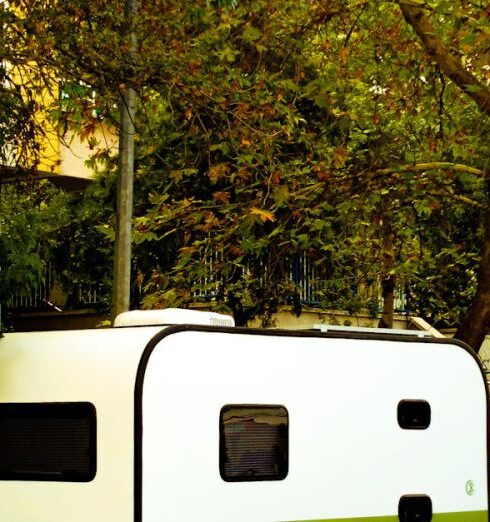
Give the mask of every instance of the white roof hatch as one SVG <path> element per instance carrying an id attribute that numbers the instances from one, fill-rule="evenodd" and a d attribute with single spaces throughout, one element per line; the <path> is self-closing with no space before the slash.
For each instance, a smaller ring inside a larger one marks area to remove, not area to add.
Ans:
<path id="1" fill-rule="evenodd" d="M 121 313 L 116 318 L 114 322 L 114 327 L 142 326 L 146 326 L 186 324 L 231 327 L 236 326 L 232 317 L 214 312 L 172 308 L 167 309 L 149 310 L 135 310 Z"/>

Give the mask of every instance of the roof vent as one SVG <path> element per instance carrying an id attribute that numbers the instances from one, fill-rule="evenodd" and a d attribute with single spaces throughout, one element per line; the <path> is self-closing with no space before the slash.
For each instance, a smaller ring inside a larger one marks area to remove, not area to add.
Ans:
<path id="1" fill-rule="evenodd" d="M 143 326 L 171 325 L 182 324 L 205 325 L 227 327 L 231 327 L 235 326 L 234 319 L 229 316 L 212 312 L 172 308 L 167 309 L 149 310 L 137 310 L 125 312 L 118 315 L 114 322 L 114 327 Z"/>

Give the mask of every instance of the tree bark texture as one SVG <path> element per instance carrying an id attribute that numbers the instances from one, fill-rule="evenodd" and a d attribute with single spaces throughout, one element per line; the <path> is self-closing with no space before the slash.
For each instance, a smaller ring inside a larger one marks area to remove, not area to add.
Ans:
<path id="1" fill-rule="evenodd" d="M 478 80 L 472 73 L 465 69 L 462 63 L 451 53 L 449 49 L 436 35 L 435 31 L 427 14 L 423 7 L 415 4 L 415 2 L 406 2 L 399 0 L 398 3 L 405 19 L 409 25 L 411 25 L 422 42 L 427 52 L 436 62 L 444 74 L 445 74 L 469 96 L 477 103 L 483 113 L 490 116 L 490 89 Z"/>
<path id="2" fill-rule="evenodd" d="M 478 272 L 477 286 L 477 290 L 469 309 L 456 332 L 455 338 L 465 342 L 477 352 L 479 351 L 490 326 L 490 203 L 486 210 L 484 235 Z"/>
<path id="3" fill-rule="evenodd" d="M 396 277 L 392 272 L 395 266 L 395 238 L 393 230 L 390 223 L 383 216 L 381 225 L 383 238 L 383 242 L 381 283 L 383 304 L 383 311 L 379 322 L 378 327 L 383 328 L 393 328 L 394 320 L 394 296 L 396 281 Z"/>

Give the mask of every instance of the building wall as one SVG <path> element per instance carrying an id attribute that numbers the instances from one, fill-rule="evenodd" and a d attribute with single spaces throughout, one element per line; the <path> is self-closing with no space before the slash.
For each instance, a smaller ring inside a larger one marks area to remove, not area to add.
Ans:
<path id="1" fill-rule="evenodd" d="M 13 84 L 19 87 L 25 100 L 32 100 L 38 109 L 35 115 L 36 125 L 40 131 L 36 139 L 39 150 L 39 156 L 26 159 L 21 167 L 31 168 L 34 164 L 37 171 L 42 174 L 58 174 L 71 177 L 90 179 L 93 175 L 93 169 L 86 165 L 86 161 L 97 151 L 106 149 L 113 153 L 117 153 L 118 137 L 115 129 L 103 123 L 94 126 L 93 132 L 82 140 L 79 133 L 74 129 L 69 129 L 61 137 L 54 113 L 60 111 L 60 89 L 58 79 L 45 74 L 41 81 L 33 69 L 28 64 L 21 67 L 12 68 L 10 72 Z M 15 151 L 12 151 L 11 167 L 15 165 Z"/>
<path id="2" fill-rule="evenodd" d="M 343 311 L 327 311 L 315 308 L 308 308 L 303 310 L 300 316 L 295 315 L 292 307 L 286 306 L 282 306 L 279 310 L 273 317 L 271 326 L 275 328 L 288 329 L 309 329 L 319 324 L 325 324 L 342 326 L 363 327 L 377 327 L 380 318 L 373 317 L 367 314 L 353 314 Z M 397 329 L 407 329 L 407 321 L 406 316 L 400 315 L 396 315 L 393 327 Z M 249 324 L 250 327 L 260 327 L 260 320 L 256 319 Z"/>
<path id="3" fill-rule="evenodd" d="M 86 164 L 87 160 L 98 150 L 107 149 L 113 154 L 117 153 L 118 143 L 118 138 L 115 129 L 101 123 L 99 127 L 95 129 L 92 139 L 98 143 L 95 147 L 91 146 L 87 140 L 82 141 L 78 135 L 74 133 L 70 133 L 61 141 L 57 138 L 59 145 L 59 154 L 60 164 L 57 172 L 64 176 L 69 176 L 79 178 L 92 178 L 94 170 Z"/>

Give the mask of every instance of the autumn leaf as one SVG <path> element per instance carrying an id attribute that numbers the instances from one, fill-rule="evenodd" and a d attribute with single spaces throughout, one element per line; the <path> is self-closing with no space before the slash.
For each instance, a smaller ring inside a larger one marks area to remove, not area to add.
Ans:
<path id="1" fill-rule="evenodd" d="M 287 186 L 283 185 L 284 186 L 280 186 L 274 191 L 273 196 L 275 202 L 277 206 L 278 207 L 279 207 L 285 203 L 289 198 L 290 194 Z"/>
<path id="2" fill-rule="evenodd" d="M 279 185 L 282 176 L 280 171 L 275 171 L 272 175 L 271 180 L 274 185 Z"/>
<path id="3" fill-rule="evenodd" d="M 252 175 L 251 171 L 246 167 L 241 167 L 235 175 L 235 178 L 237 182 L 241 183 L 245 183 L 249 180 Z"/>
<path id="4" fill-rule="evenodd" d="M 211 182 L 216 183 L 229 172 L 230 166 L 228 163 L 221 163 L 219 164 L 214 165 L 209 169 L 208 174 L 208 176 L 211 181 Z"/>
<path id="5" fill-rule="evenodd" d="M 138 271 L 136 278 L 136 284 L 138 287 L 142 287 L 144 282 L 145 276 L 144 272 Z"/>
<path id="6" fill-rule="evenodd" d="M 230 199 L 230 195 L 228 192 L 224 191 L 218 191 L 213 193 L 213 199 L 218 202 L 225 203 L 223 204 L 228 204 Z"/>
<path id="7" fill-rule="evenodd" d="M 333 154 L 333 162 L 335 167 L 340 168 L 344 166 L 346 162 L 347 156 L 347 150 L 344 146 L 339 146 L 334 149 Z"/>
<path id="8" fill-rule="evenodd" d="M 179 182 L 183 179 L 183 175 L 184 175 L 182 170 L 174 170 L 170 172 L 170 175 L 174 181 Z"/>
<path id="9" fill-rule="evenodd" d="M 319 181 L 328 181 L 332 176 L 331 172 L 322 170 L 318 172 L 317 173 L 317 177 Z"/>
<path id="10" fill-rule="evenodd" d="M 183 255 L 191 255 L 195 253 L 196 252 L 196 248 L 193 246 L 187 246 L 179 248 L 179 252 Z"/>
<path id="11" fill-rule="evenodd" d="M 234 256 L 238 257 L 242 255 L 243 255 L 243 251 L 239 246 L 235 245 L 231 245 L 230 248 L 230 253 Z"/>
<path id="12" fill-rule="evenodd" d="M 349 56 L 350 52 L 348 48 L 346 47 L 342 47 L 342 48 L 339 52 L 339 59 L 343 62 L 345 62 Z"/>
<path id="13" fill-rule="evenodd" d="M 251 215 L 259 217 L 262 222 L 266 222 L 269 221 L 273 222 L 275 221 L 275 217 L 273 213 L 269 211 L 263 209 L 255 208 L 257 207 L 253 207 L 249 210 Z"/>

